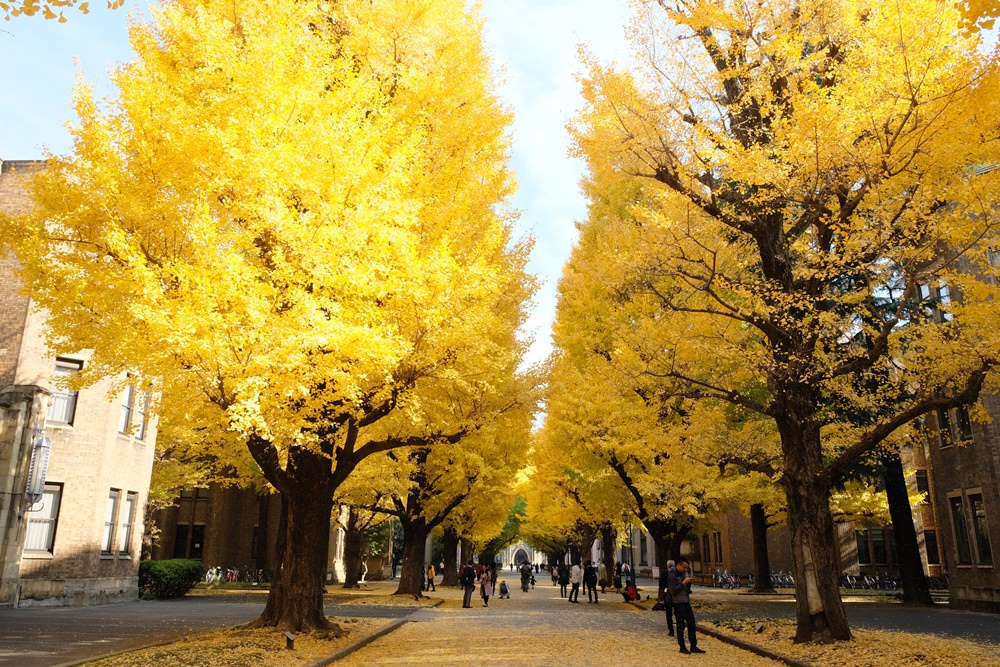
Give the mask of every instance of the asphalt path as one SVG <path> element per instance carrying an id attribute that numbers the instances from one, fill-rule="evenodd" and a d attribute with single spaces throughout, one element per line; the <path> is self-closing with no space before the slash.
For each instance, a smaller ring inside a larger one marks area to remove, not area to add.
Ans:
<path id="1" fill-rule="evenodd" d="M 143 601 L 94 607 L 0 609 L 0 667 L 54 667 L 144 646 L 171 641 L 200 632 L 239 625 L 253 620 L 262 611 L 264 596 L 259 594 L 197 596 L 168 601 Z M 536 588 L 523 595 L 515 584 L 511 600 L 493 600 L 488 608 L 461 609 L 457 591 L 441 587 L 429 596 L 444 600 L 440 609 L 413 612 L 412 608 L 352 604 L 347 608 L 336 605 L 345 600 L 336 596 L 329 601 L 327 614 L 395 618 L 409 616 L 413 622 L 388 637 L 425 627 L 427 638 L 437 633 L 447 636 L 449 624 L 460 623 L 476 637 L 477 622 L 515 630 L 547 627 L 557 634 L 548 639 L 558 645 L 564 635 L 580 632 L 584 642 L 597 636 L 587 630 L 593 624 L 604 638 L 624 637 L 636 642 L 664 639 L 665 623 L 662 613 L 639 611 L 610 592 L 596 605 L 571 605 L 559 597 L 558 589 L 551 586 L 543 573 Z M 852 627 L 925 633 L 1000 644 L 1000 615 L 952 610 L 945 605 L 925 609 L 847 597 L 847 614 Z M 719 589 L 695 587 L 693 601 L 696 615 L 703 620 L 733 616 L 794 618 L 794 603 L 790 596 L 755 596 Z M 374 594 L 389 594 L 395 589 L 396 582 L 369 582 Z M 725 601 L 726 613 L 710 613 L 711 604 L 700 610 L 700 601 Z M 655 596 L 655 582 L 639 579 L 643 595 Z M 663 651 L 673 653 L 675 644 L 661 646 Z M 495 630 L 483 630 L 483 636 L 495 635 Z"/>
<path id="2" fill-rule="evenodd" d="M 244 624 L 253 620 L 263 611 L 264 595 L 229 595 L 225 596 L 196 596 L 164 601 L 141 601 L 90 607 L 29 608 L 0 610 L 0 667 L 54 667 L 58 665 L 72 665 L 84 660 L 178 639 L 197 633 Z M 327 605 L 327 615 L 362 616 L 397 618 L 412 612 L 412 608 L 351 605 L 348 610 L 333 603 Z"/>

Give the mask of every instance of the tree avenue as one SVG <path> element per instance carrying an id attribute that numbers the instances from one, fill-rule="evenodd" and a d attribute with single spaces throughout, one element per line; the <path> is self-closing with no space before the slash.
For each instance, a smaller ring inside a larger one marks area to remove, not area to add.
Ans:
<path id="1" fill-rule="evenodd" d="M 926 413 L 976 402 L 981 389 L 996 387 L 998 291 L 988 252 L 1000 244 L 994 215 L 1000 158 L 991 101 L 998 92 L 995 59 L 974 31 L 964 34 L 962 17 L 953 3 L 921 0 L 901 5 L 851 1 L 767 2 L 649 1 L 640 3 L 633 33 L 638 64 L 629 72 L 591 62 L 583 83 L 587 105 L 574 123 L 579 155 L 589 163 L 593 202 L 616 206 L 618 215 L 631 222 L 629 236 L 606 249 L 623 274 L 593 318 L 612 321 L 601 349 L 611 364 L 627 370 L 639 395 L 672 409 L 678 399 L 713 405 L 725 402 L 772 420 L 782 447 L 777 469 L 785 491 L 795 573 L 798 641 L 851 638 L 838 589 L 833 524 L 829 503 L 831 487 L 853 463 L 873 452 L 882 441 Z"/>
<path id="2" fill-rule="evenodd" d="M 282 554 L 265 610 L 256 623 L 298 629 L 327 628 L 322 595 L 334 493 L 360 462 L 373 454 L 410 447 L 451 446 L 492 423 L 520 398 L 501 395 L 511 387 L 525 344 L 514 335 L 534 285 L 524 270 L 528 247 L 513 243 L 506 203 L 514 185 L 507 166 L 506 114 L 494 96 L 478 18 L 461 1 L 397 0 L 314 2 L 180 0 L 153 8 L 153 24 L 130 27 L 136 59 L 114 73 L 118 98 L 99 105 L 81 83 L 74 98 L 79 121 L 70 155 L 54 157 L 32 185 L 34 212 L 10 222 L 17 233 L 10 235 L 32 298 L 50 312 L 50 341 L 56 350 L 94 350 L 79 382 L 125 374 L 162 392 L 163 402 L 183 406 L 207 454 L 224 461 L 248 452 L 270 485 L 281 493 L 287 527 Z"/>

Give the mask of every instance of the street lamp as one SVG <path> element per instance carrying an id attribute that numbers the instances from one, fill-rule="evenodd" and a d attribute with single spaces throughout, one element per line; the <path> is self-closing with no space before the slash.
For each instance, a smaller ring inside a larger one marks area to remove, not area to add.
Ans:
<path id="1" fill-rule="evenodd" d="M 42 431 L 37 431 L 32 443 L 26 492 L 26 496 L 31 507 L 43 497 L 48 464 L 51 450 L 51 441 Z"/>

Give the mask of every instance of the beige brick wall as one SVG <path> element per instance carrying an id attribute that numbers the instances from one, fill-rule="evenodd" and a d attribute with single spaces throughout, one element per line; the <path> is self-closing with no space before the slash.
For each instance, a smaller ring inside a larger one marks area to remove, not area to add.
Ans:
<path id="1" fill-rule="evenodd" d="M 113 382 L 105 381 L 79 391 L 73 425 L 45 425 L 53 445 L 46 482 L 62 484 L 62 497 L 52 554 L 24 552 L 20 569 L 25 604 L 88 604 L 136 597 L 135 581 L 143 531 L 143 507 L 147 499 L 156 435 L 155 419 L 150 425 L 144 442 L 118 433 L 122 396 L 113 391 Z M 52 378 L 56 356 L 46 345 L 43 333 L 46 314 L 33 308 L 24 297 L 11 297 L 11 288 L 16 286 L 12 261 L 0 262 L 0 386 L 8 384 L 38 385 L 56 391 Z M 102 555 L 101 546 L 111 488 L 122 491 L 114 530 L 122 531 L 126 493 L 138 493 L 127 554 Z M 0 205 L 9 210 L 27 206 L 20 180 L 5 161 L 0 179 Z M 62 355 L 87 363 L 88 353 Z"/>
<path id="2" fill-rule="evenodd" d="M 28 310 L 29 300 L 20 293 L 21 284 L 15 275 L 16 263 L 13 257 L 0 254 L 0 386 L 11 384 L 21 343 L 21 330 Z M 25 212 L 31 203 L 23 187 L 23 177 L 37 167 L 38 163 L 28 162 L 16 163 L 3 161 L 0 165 L 0 211 L 12 215 Z"/>

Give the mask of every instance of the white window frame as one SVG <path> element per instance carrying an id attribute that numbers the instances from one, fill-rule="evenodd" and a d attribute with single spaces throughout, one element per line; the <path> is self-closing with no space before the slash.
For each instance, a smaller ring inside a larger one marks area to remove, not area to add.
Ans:
<path id="1" fill-rule="evenodd" d="M 121 490 L 112 488 L 109 493 L 107 511 L 105 519 L 101 547 L 101 551 L 102 555 L 112 555 L 115 544 L 116 527 L 121 501 Z"/>
<path id="2" fill-rule="evenodd" d="M 123 508 L 118 544 L 118 553 L 122 555 L 131 555 L 131 544 L 137 504 L 138 498 L 138 493 L 133 491 L 127 491 Z"/>
<path id="3" fill-rule="evenodd" d="M 51 396 L 46 421 L 50 424 L 68 426 L 74 425 L 79 392 L 71 389 L 56 386 Z M 83 361 L 59 357 L 54 363 L 53 383 L 58 385 L 62 383 L 62 379 L 79 372 L 83 369 Z M 57 415 L 57 406 L 62 404 L 66 406 Z"/>
<path id="4" fill-rule="evenodd" d="M 53 554 L 63 491 L 63 485 L 55 483 L 45 483 L 42 499 L 35 503 L 27 513 L 27 525 L 24 549 L 26 553 Z"/>

